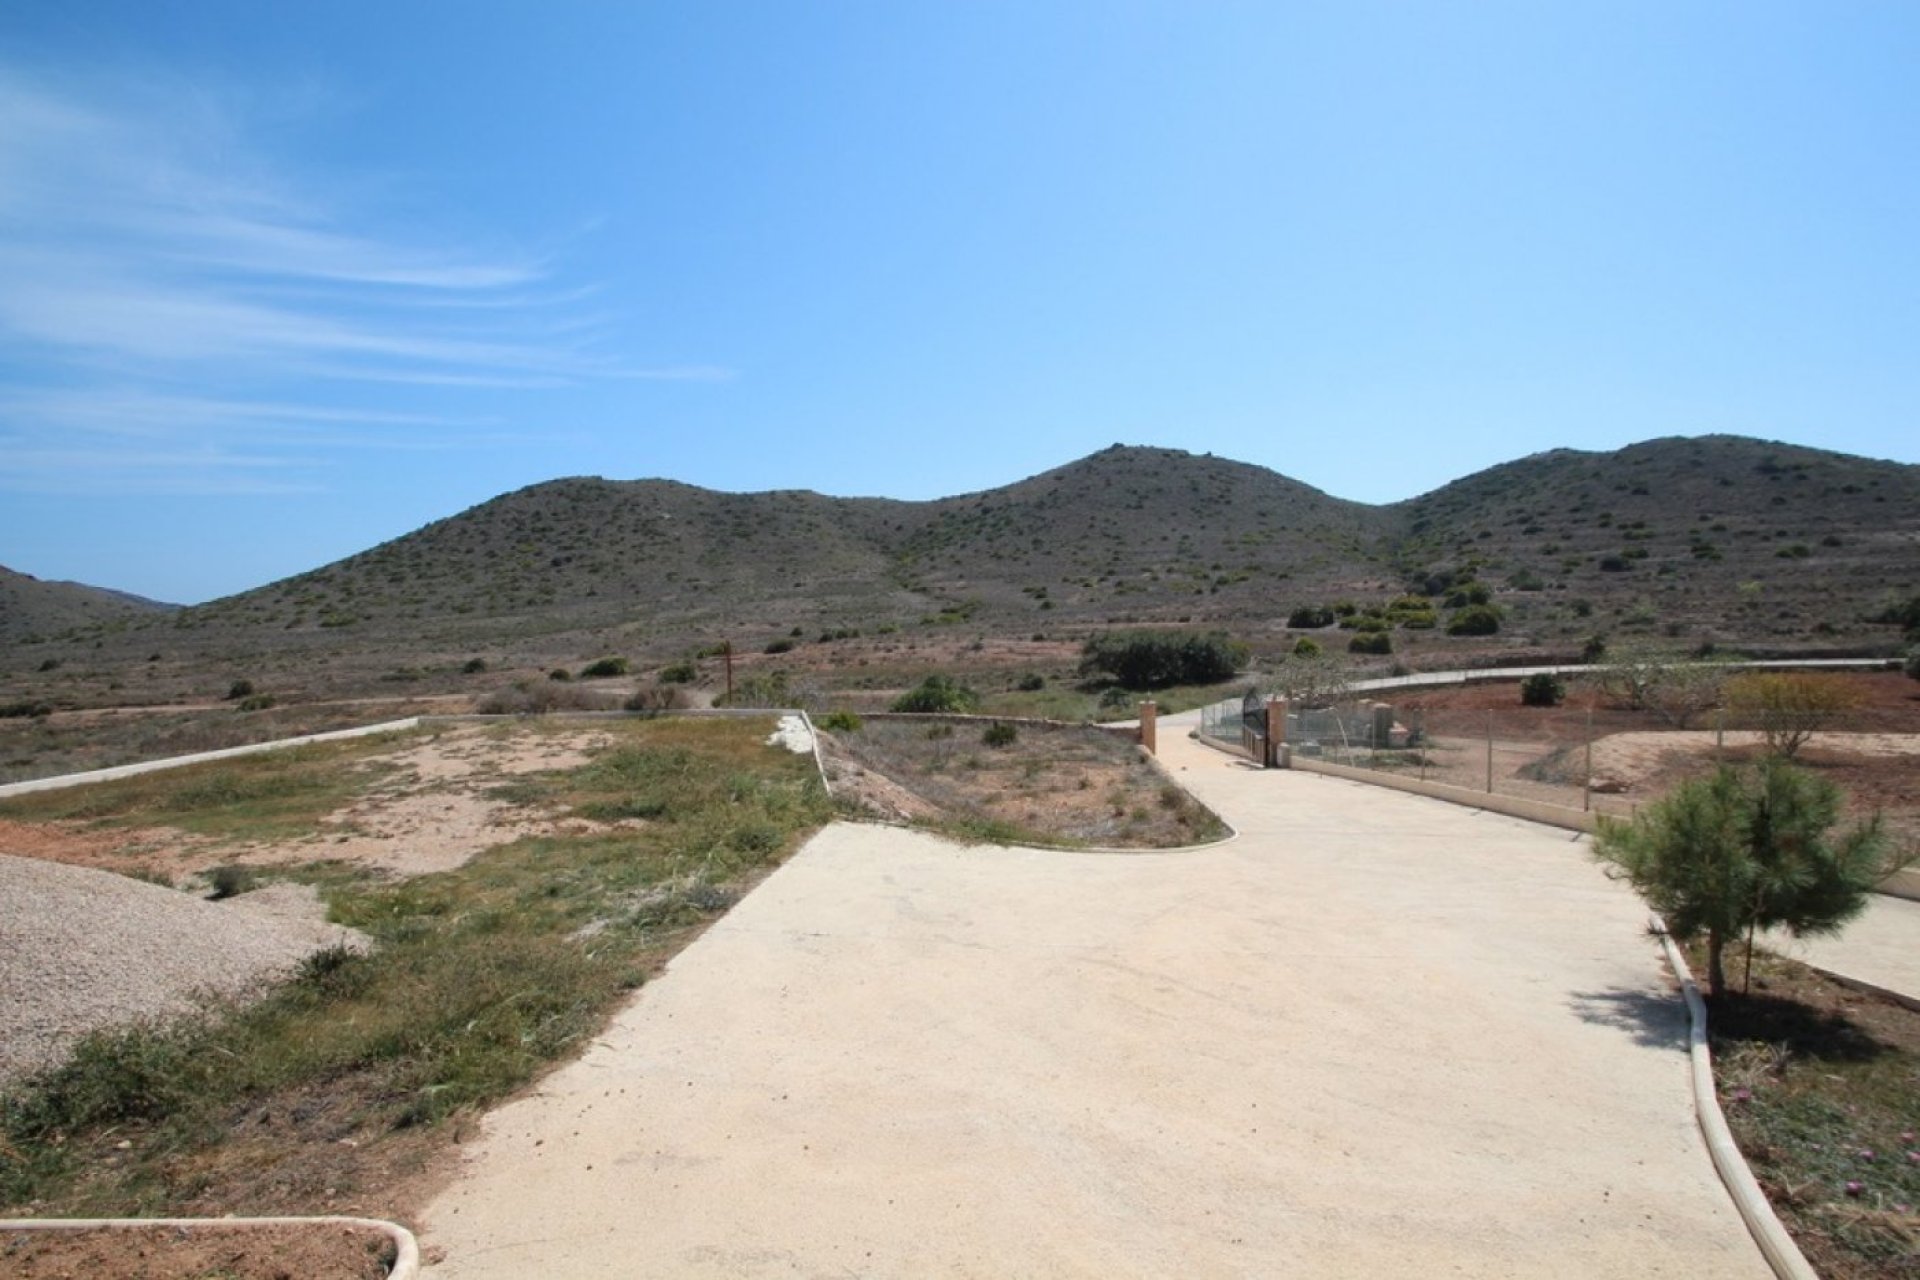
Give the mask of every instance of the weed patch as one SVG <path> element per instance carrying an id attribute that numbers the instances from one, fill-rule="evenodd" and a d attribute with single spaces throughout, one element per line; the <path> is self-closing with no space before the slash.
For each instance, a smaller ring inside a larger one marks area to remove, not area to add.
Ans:
<path id="1" fill-rule="evenodd" d="M 96 1035 L 63 1067 L 23 1084 L 0 1101 L 0 1203 L 62 1213 L 193 1211 L 212 1203 L 238 1213 L 312 1208 L 300 1196 L 312 1165 L 324 1164 L 330 1184 L 354 1184 L 340 1141 L 352 1137 L 353 1158 L 377 1170 L 381 1145 L 498 1100 L 577 1047 L 602 1026 L 611 1008 L 831 814 L 810 760 L 763 745 L 773 725 L 756 721 L 647 721 L 610 727 L 612 742 L 587 766 L 521 780 L 521 801 L 568 812 L 646 808 L 652 816 L 641 827 L 591 835 L 531 838 L 486 850 L 456 870 L 395 882 L 328 863 L 305 869 L 329 899 L 332 917 L 373 937 L 372 952 L 323 951 L 265 1000 L 203 1018 Z M 277 1117 L 273 1143 L 256 1140 L 261 1116 Z M 110 1136 L 130 1148 L 100 1159 Z"/>
<path id="2" fill-rule="evenodd" d="M 373 757 L 390 750 L 407 735 L 385 734 L 373 737 L 307 746 L 17 797 L 0 802 L 0 816 L 19 821 L 77 820 L 113 825 L 148 825 L 158 822 L 201 835 L 237 841 L 284 839 L 311 832 L 322 819 L 376 784 L 394 766 Z"/>
<path id="3" fill-rule="evenodd" d="M 1854 992 L 1794 962 L 1756 950 L 1751 993 L 1730 992 L 1712 1003 L 1709 1020 L 1719 1094 L 1735 1137 L 1784 1222 L 1821 1274 L 1841 1280 L 1920 1275 L 1920 1098 L 1920 1014 L 1879 998 Z"/>

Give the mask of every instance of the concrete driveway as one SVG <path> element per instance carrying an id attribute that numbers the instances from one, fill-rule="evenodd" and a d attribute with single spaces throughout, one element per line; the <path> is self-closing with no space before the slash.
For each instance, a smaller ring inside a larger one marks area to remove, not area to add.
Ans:
<path id="1" fill-rule="evenodd" d="M 1567 833 L 1330 778 L 1255 771 L 1185 740 L 1177 723 L 1162 729 L 1162 761 L 1243 832 L 1228 845 L 1182 853 L 1117 855 L 965 847 L 902 830 L 837 824 L 823 832 L 644 989 L 585 1056 L 490 1117 L 459 1178 L 424 1214 L 423 1239 L 446 1277 L 1133 1276 L 1769 1276 L 1716 1179 L 1693 1123 L 1679 1001 L 1669 994 L 1641 905 L 1597 871 Z"/>

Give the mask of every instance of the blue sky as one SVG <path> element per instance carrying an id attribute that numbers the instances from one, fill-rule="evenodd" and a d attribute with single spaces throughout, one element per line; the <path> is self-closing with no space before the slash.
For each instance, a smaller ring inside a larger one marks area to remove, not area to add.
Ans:
<path id="1" fill-rule="evenodd" d="M 665 476 L 732 491 L 782 487 L 921 498 L 1002 485 L 1117 442 L 1173 446 L 1260 463 L 1349 499 L 1390 502 L 1541 448 L 1609 448 L 1662 435 L 1734 432 L 1920 462 L 1920 7 L 1894 3 L 1718 4 L 738 3 L 128 3 L 16 0 L 0 9 L 0 565 L 193 603 L 330 562 L 512 488 L 563 475 Z"/>

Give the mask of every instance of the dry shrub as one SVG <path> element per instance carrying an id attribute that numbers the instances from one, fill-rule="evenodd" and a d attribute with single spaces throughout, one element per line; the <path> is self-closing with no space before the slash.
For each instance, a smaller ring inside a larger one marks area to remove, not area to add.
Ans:
<path id="1" fill-rule="evenodd" d="M 1750 722 L 1761 732 L 1770 752 L 1791 759 L 1818 730 L 1826 727 L 1862 701 L 1859 690 L 1843 676 L 1777 672 L 1746 674 L 1728 680 L 1725 691 L 1729 711 Z"/>
<path id="2" fill-rule="evenodd" d="M 685 688 L 668 685 L 657 685 L 637 690 L 625 700 L 624 709 L 635 712 L 656 712 L 687 709 L 693 706 L 694 700 Z"/>
<path id="3" fill-rule="evenodd" d="M 607 711 L 620 709 L 618 696 L 608 691 L 588 689 L 553 681 L 535 682 L 524 681 L 479 697 L 475 705 L 476 712 L 485 715 L 523 715 L 570 711 Z"/>

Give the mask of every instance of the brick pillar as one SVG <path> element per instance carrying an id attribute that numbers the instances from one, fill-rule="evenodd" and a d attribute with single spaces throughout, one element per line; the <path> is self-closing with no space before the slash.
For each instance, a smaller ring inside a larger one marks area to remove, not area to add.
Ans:
<path id="1" fill-rule="evenodd" d="M 1151 754 L 1157 755 L 1157 704 L 1150 699 L 1139 703 L 1139 743 Z"/>
<path id="2" fill-rule="evenodd" d="M 1266 760 L 1262 762 L 1265 767 L 1280 767 L 1285 756 L 1287 700 L 1279 698 L 1269 698 L 1266 707 Z"/>
<path id="3" fill-rule="evenodd" d="M 1373 723 L 1372 727 L 1373 744 L 1376 749 L 1384 749 L 1390 746 L 1390 737 L 1394 719 L 1394 707 L 1387 703 L 1374 703 L 1372 707 Z"/>

